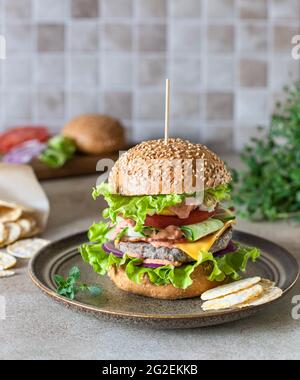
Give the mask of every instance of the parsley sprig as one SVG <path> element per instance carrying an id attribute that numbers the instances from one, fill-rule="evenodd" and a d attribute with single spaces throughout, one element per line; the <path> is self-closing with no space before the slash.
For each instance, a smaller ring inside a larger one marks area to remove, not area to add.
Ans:
<path id="1" fill-rule="evenodd" d="M 89 285 L 81 283 L 78 283 L 79 278 L 80 280 L 81 275 L 80 271 L 78 267 L 74 266 L 69 272 L 67 280 L 60 275 L 54 275 L 54 279 L 57 286 L 57 290 L 56 290 L 58 294 L 70 299 L 73 300 L 79 292 L 89 292 L 93 296 L 97 296 L 101 293 L 101 289 L 95 285 Z"/>
<path id="2" fill-rule="evenodd" d="M 262 135 L 260 138 L 252 138 L 251 143 L 244 148 L 241 155 L 241 159 L 245 165 L 245 169 L 238 173 L 234 172 L 234 178 L 235 182 L 233 195 L 235 203 L 242 206 L 239 213 L 244 217 L 256 220 L 260 220 L 264 219 L 271 220 L 294 218 L 300 220 L 300 83 L 296 83 L 291 86 L 284 89 L 286 95 L 284 103 L 277 102 L 276 110 L 272 117 L 269 129 L 260 128 Z"/>

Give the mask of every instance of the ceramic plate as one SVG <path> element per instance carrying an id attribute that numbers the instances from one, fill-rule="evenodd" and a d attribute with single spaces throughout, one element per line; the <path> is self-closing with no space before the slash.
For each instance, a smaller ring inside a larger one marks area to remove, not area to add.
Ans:
<path id="1" fill-rule="evenodd" d="M 88 313 L 98 318 L 127 322 L 131 324 L 140 324 L 158 328 L 191 328 L 215 325 L 230 322 L 250 316 L 262 309 L 266 308 L 269 304 L 241 309 L 209 312 L 203 312 L 201 308 L 201 300 L 197 298 L 183 300 L 169 301 L 153 299 L 135 295 L 128 294 L 116 288 L 107 276 L 100 276 L 93 272 L 91 266 L 83 262 L 77 250 L 78 246 L 86 241 L 86 233 L 81 233 L 53 243 L 42 249 L 31 261 L 29 267 L 30 276 L 34 283 L 47 295 L 66 306 L 83 313 Z M 249 263 L 246 277 L 257 275 L 272 280 L 283 290 L 284 294 L 295 284 L 299 274 L 299 270 L 297 262 L 293 256 L 283 248 L 267 240 L 242 232 L 234 231 L 234 239 L 244 244 L 259 247 L 262 252 L 261 258 L 255 263 Z M 80 268 L 82 281 L 90 284 L 95 283 L 99 284 L 103 290 L 100 297 L 92 297 L 88 295 L 79 295 L 76 300 L 72 301 L 58 295 L 55 291 L 56 287 L 53 278 L 56 273 L 66 277 L 69 270 L 74 264 Z"/>

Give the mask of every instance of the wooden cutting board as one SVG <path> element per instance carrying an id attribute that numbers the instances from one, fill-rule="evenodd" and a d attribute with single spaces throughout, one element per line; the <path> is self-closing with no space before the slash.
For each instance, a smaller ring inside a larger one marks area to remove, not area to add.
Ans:
<path id="1" fill-rule="evenodd" d="M 56 169 L 50 168 L 38 160 L 37 159 L 33 160 L 30 164 L 33 168 L 38 179 L 43 180 L 76 176 L 101 173 L 96 171 L 96 166 L 99 160 L 105 158 L 109 158 L 115 161 L 119 158 L 119 152 L 113 152 L 115 153 L 110 153 L 99 156 L 94 156 L 76 155 L 62 167 Z"/>

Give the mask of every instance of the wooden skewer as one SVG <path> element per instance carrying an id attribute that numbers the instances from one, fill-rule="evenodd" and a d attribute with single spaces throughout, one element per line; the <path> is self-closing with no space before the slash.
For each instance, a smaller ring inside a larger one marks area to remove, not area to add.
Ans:
<path id="1" fill-rule="evenodd" d="M 166 89 L 165 108 L 165 139 L 164 143 L 166 144 L 168 143 L 169 131 L 169 122 L 170 104 L 170 80 L 168 79 L 166 79 Z"/>

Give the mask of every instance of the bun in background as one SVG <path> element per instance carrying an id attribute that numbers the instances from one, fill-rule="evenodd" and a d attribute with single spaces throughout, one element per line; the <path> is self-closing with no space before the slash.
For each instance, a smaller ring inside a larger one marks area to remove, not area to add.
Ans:
<path id="1" fill-rule="evenodd" d="M 63 135 L 73 140 L 76 144 L 78 150 L 83 153 L 93 155 L 99 155 L 124 149 L 125 143 L 125 137 L 124 128 L 118 120 L 110 116 L 98 114 L 86 114 L 74 118 L 67 123 L 63 130 Z"/>

